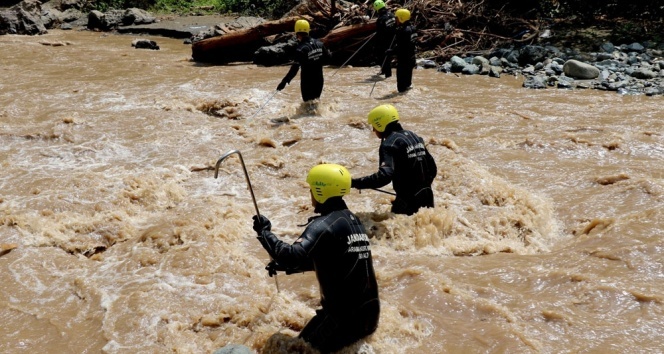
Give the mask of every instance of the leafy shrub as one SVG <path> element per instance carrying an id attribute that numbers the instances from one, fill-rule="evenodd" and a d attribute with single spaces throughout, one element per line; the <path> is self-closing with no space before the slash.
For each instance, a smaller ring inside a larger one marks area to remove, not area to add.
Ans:
<path id="1" fill-rule="evenodd" d="M 278 18 L 282 16 L 299 3 L 299 0 L 221 0 L 225 3 L 223 5 L 226 11 L 248 15 L 259 16 L 267 18 Z"/>
<path id="2" fill-rule="evenodd" d="M 91 8 L 104 12 L 110 9 L 119 9 L 134 8 L 147 9 L 154 5 L 157 0 L 101 0 L 97 1 L 91 1 Z"/>

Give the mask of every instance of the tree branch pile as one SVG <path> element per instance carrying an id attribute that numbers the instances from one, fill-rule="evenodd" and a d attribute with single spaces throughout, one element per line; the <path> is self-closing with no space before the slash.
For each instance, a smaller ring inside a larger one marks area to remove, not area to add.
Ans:
<path id="1" fill-rule="evenodd" d="M 518 43 L 532 43 L 538 39 L 542 23 L 537 20 L 528 20 L 514 17 L 501 9 L 497 10 L 489 8 L 484 1 L 436 0 L 415 0 L 410 3 L 411 19 L 418 31 L 418 47 L 420 56 L 439 61 L 448 60 L 451 56 L 469 53 L 476 54 L 489 52 L 498 47 Z"/>
<path id="2" fill-rule="evenodd" d="M 411 11 L 411 20 L 418 30 L 417 47 L 418 57 L 443 62 L 455 55 L 471 54 L 475 55 L 488 53 L 495 49 L 512 45 L 535 44 L 548 27 L 556 24 L 559 20 L 543 17 L 542 4 L 548 1 L 534 1 L 520 7 L 507 1 L 489 0 L 393 0 L 385 3 L 391 12 L 403 6 Z M 373 0 L 367 0 L 361 4 L 340 0 L 304 0 L 279 20 L 261 24 L 258 31 L 246 31 L 246 36 L 228 33 L 219 37 L 206 39 L 207 43 L 194 42 L 194 60 L 228 62 L 222 53 L 241 52 L 246 53 L 240 58 L 234 55 L 233 60 L 253 60 L 245 54 L 261 47 L 272 46 L 293 40 L 290 24 L 300 17 L 310 20 L 312 37 L 320 38 L 334 54 L 334 64 L 340 64 L 352 57 L 348 64 L 355 65 L 376 65 L 371 38 L 375 31 L 375 16 L 372 6 Z M 215 48 L 215 55 L 211 57 L 196 51 L 201 48 Z M 223 39 L 224 36 L 235 37 L 232 43 Z"/>

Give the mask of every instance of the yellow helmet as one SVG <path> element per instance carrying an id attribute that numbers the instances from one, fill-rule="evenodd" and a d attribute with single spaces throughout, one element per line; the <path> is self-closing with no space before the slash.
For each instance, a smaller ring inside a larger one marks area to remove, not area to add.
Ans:
<path id="1" fill-rule="evenodd" d="M 399 22 L 403 23 L 409 20 L 410 20 L 411 15 L 409 10 L 401 8 L 395 12 L 395 16 L 398 18 Z"/>
<path id="2" fill-rule="evenodd" d="M 351 176 L 348 170 L 343 166 L 336 164 L 321 164 L 313 167 L 309 172 L 306 180 L 310 187 L 314 199 L 321 204 L 326 202 L 329 198 L 349 194 L 351 186 Z"/>
<path id="3" fill-rule="evenodd" d="M 310 32 L 310 25 L 308 21 L 303 19 L 301 20 L 296 21 L 294 28 L 294 32 L 297 33 L 301 32 L 308 33 Z"/>
<path id="4" fill-rule="evenodd" d="M 384 132 L 387 125 L 392 122 L 398 121 L 399 117 L 398 112 L 395 107 L 389 104 L 385 104 L 376 107 L 369 112 L 368 117 L 368 123 L 372 125 L 375 130 L 379 132 Z"/>
<path id="5" fill-rule="evenodd" d="M 373 7 L 375 11 L 378 11 L 386 6 L 384 1 L 382 0 L 375 0 L 373 4 Z"/>

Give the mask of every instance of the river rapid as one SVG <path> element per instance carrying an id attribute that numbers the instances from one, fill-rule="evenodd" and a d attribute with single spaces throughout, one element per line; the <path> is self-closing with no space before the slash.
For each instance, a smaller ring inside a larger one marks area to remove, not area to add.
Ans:
<path id="1" fill-rule="evenodd" d="M 239 149 L 245 162 L 260 213 L 271 219 L 274 233 L 292 243 L 313 211 L 305 178 L 309 169 L 319 162 L 342 163 L 357 177 L 377 170 L 379 141 L 366 124 L 366 115 L 376 104 L 391 103 L 399 110 L 403 127 L 421 134 L 439 167 L 434 185 L 436 206 L 409 217 L 389 214 L 390 195 L 371 190 L 354 191 L 344 199 L 368 229 L 380 291 L 381 317 L 377 332 L 344 353 L 663 353 L 664 341 L 664 96 L 623 96 L 613 92 L 522 89 L 523 77 L 460 76 L 416 69 L 413 90 L 398 96 L 394 77 L 375 84 L 370 79 L 378 68 L 325 68 L 326 84 L 316 115 L 307 115 L 300 104 L 299 75 L 286 89 L 270 98 L 288 66 L 264 68 L 248 64 L 209 66 L 190 61 L 191 47 L 176 39 L 156 38 L 161 51 L 132 49 L 133 36 L 54 30 L 40 37 L 0 35 L 0 353 L 209 353 L 230 343 L 243 344 L 259 352 L 312 351 L 293 338 L 312 316 L 320 298 L 314 274 L 278 275 L 279 291 L 263 267 L 270 261 L 250 226 L 255 209 L 237 154 L 224 161 L 214 179 L 215 161 L 228 150 Z"/>

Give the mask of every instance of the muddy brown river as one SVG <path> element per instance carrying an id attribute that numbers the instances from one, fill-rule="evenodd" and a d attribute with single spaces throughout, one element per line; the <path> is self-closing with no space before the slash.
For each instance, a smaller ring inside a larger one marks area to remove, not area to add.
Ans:
<path id="1" fill-rule="evenodd" d="M 460 76 L 422 69 L 414 72 L 414 90 L 397 96 L 395 77 L 377 83 L 370 98 L 375 68 L 325 68 L 326 84 L 316 116 L 302 113 L 299 79 L 267 101 L 288 68 L 247 65 L 209 66 L 190 61 L 191 47 L 175 39 L 155 38 L 162 50 L 134 50 L 131 36 L 72 31 L 52 31 L 42 37 L 0 35 L 0 353 L 209 353 L 230 343 L 243 344 L 258 352 L 284 352 L 303 345 L 292 339 L 313 314 L 320 298 L 314 274 L 278 275 L 280 293 L 264 268 L 270 258 L 259 244 L 251 227 L 254 205 L 237 155 L 224 161 L 214 179 L 215 161 L 233 148 L 242 152 L 261 213 L 271 219 L 275 233 L 292 242 L 313 211 L 305 178 L 310 167 L 321 162 L 342 163 L 357 177 L 377 170 L 379 142 L 366 124 L 366 115 L 376 104 L 391 103 L 399 110 L 403 126 L 422 135 L 438 164 L 438 175 L 434 183 L 436 206 L 409 217 L 389 214 L 390 195 L 370 190 L 354 191 L 344 199 L 368 228 L 383 308 L 377 332 L 345 353 L 663 353 L 664 341 L 664 96 L 623 96 L 613 92 L 522 89 L 523 77 Z"/>

